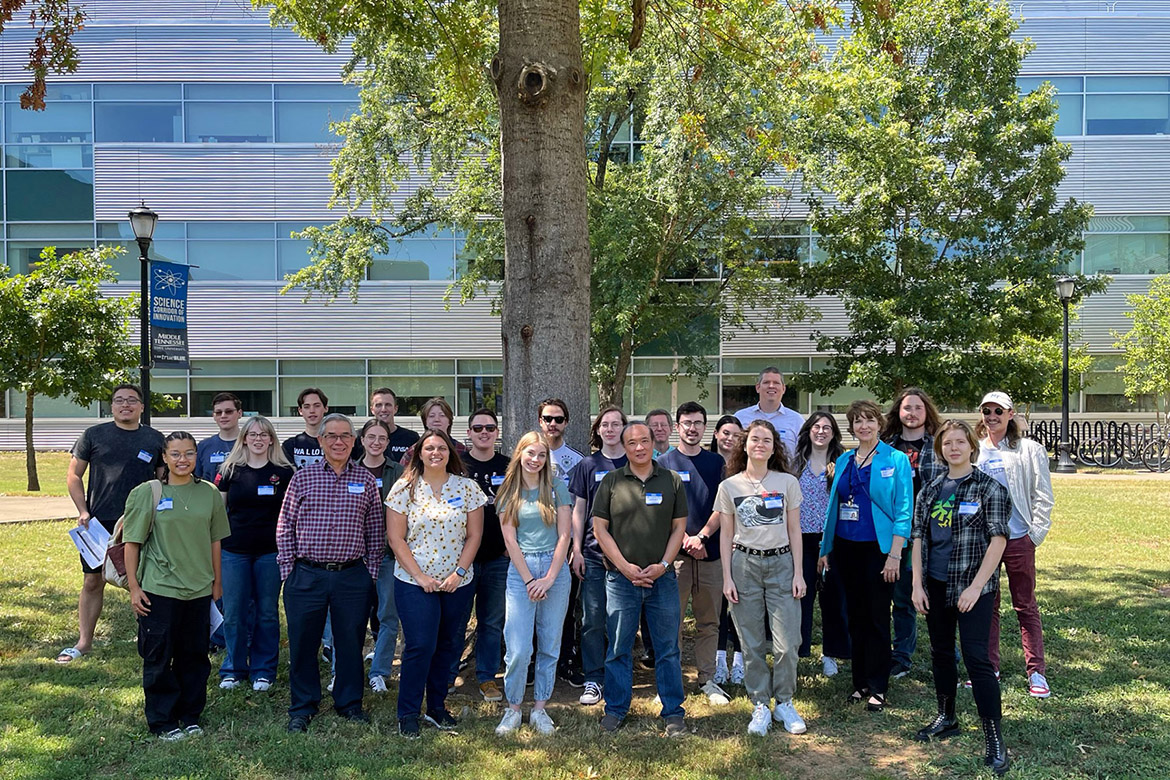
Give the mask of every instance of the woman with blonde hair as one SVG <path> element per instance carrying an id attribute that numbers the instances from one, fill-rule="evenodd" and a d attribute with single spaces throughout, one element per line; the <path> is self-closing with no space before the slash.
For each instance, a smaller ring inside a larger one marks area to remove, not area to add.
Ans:
<path id="1" fill-rule="evenodd" d="M 537 639 L 534 697 L 535 702 L 529 718 L 529 724 L 541 734 L 550 734 L 556 729 L 544 706 L 552 694 L 564 620 L 568 605 L 571 575 L 566 562 L 571 532 L 571 498 L 562 480 L 553 477 L 548 440 L 540 433 L 528 432 L 516 445 L 502 485 L 496 494 L 496 506 L 506 547 L 511 563 L 507 576 L 505 634 L 505 695 L 509 704 L 495 732 L 500 736 L 519 728 L 527 671 L 532 654 L 534 627 Z"/>

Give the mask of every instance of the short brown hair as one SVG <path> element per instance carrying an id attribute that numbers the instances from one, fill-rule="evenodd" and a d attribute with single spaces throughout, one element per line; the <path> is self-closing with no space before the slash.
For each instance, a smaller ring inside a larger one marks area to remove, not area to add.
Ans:
<path id="1" fill-rule="evenodd" d="M 864 417 L 876 420 L 879 426 L 879 436 L 885 427 L 886 419 L 880 407 L 875 401 L 867 399 L 853 401 L 847 409 L 846 416 L 850 433 L 852 434 L 854 421 L 859 417 Z"/>
<path id="2" fill-rule="evenodd" d="M 963 432 L 972 450 L 969 461 L 973 464 L 977 463 L 979 455 L 979 444 L 978 440 L 969 424 L 961 420 L 949 419 L 941 424 L 934 436 L 933 448 L 936 458 L 940 461 L 945 462 L 942 449 L 943 439 L 946 433 L 952 430 L 959 430 Z"/>
<path id="3" fill-rule="evenodd" d="M 447 430 L 444 432 L 449 434 L 454 418 L 454 414 L 450 404 L 440 397 L 433 397 L 423 404 L 420 411 L 420 419 L 425 427 L 427 424 L 427 417 L 430 411 L 435 407 L 440 407 L 448 419 Z"/>

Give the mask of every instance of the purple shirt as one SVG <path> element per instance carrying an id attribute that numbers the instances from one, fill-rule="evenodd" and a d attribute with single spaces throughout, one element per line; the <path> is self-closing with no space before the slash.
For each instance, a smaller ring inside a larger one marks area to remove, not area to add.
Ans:
<path id="1" fill-rule="evenodd" d="M 375 478 L 366 468 L 349 461 L 339 475 L 325 460 L 305 466 L 294 474 L 288 486 L 277 525 L 277 560 L 282 581 L 291 573 L 296 559 L 301 558 L 318 563 L 342 563 L 363 557 L 372 578 L 377 579 L 379 566 L 386 545 L 385 516 Z"/>
<path id="2" fill-rule="evenodd" d="M 799 478 L 799 482 L 803 497 L 800 509 L 800 524 L 802 533 L 823 533 L 827 515 L 829 494 L 825 471 L 818 475 L 814 474 L 807 462 Z"/>

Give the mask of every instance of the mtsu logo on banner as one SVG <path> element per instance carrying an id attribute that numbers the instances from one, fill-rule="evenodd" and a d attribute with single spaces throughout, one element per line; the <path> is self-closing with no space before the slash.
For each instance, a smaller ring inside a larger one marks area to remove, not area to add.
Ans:
<path id="1" fill-rule="evenodd" d="M 150 302 L 151 348 L 154 367 L 189 368 L 189 359 L 187 335 L 187 293 L 189 274 L 188 266 L 153 260 L 150 265 L 151 271 L 151 297 Z"/>

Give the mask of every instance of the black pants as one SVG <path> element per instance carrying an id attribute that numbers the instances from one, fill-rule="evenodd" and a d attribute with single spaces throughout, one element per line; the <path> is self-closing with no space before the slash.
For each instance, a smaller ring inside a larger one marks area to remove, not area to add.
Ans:
<path id="1" fill-rule="evenodd" d="M 872 694 L 885 695 L 888 689 L 891 660 L 891 636 L 890 631 L 893 584 L 883 581 L 882 571 L 886 557 L 876 542 L 855 542 L 838 537 L 834 539 L 829 568 L 836 568 L 845 594 L 849 631 L 852 647 L 852 682 L 855 690 L 867 690 Z"/>
<path id="2" fill-rule="evenodd" d="M 563 625 L 561 646 L 558 664 L 560 668 L 581 669 L 580 644 L 580 629 L 581 611 L 579 607 L 580 593 L 580 581 L 575 575 L 571 579 L 569 601 Z M 533 647 L 538 646 L 534 643 Z"/>
<path id="3" fill-rule="evenodd" d="M 361 710 L 365 681 L 362 653 L 370 606 L 370 574 L 364 562 L 340 571 L 327 571 L 297 562 L 284 584 L 284 598 L 290 653 L 289 676 L 290 698 L 289 717 L 316 715 L 321 698 L 321 680 L 317 657 L 328 612 L 333 633 L 336 679 L 332 694 L 335 710 L 344 715 Z"/>
<path id="4" fill-rule="evenodd" d="M 843 593 L 840 582 L 840 573 L 831 566 L 822 579 L 816 572 L 822 533 L 803 533 L 802 538 L 803 552 L 802 569 L 807 588 L 805 597 L 801 599 L 802 620 L 801 625 L 801 644 L 798 651 L 798 657 L 808 657 L 811 652 L 811 641 L 814 613 L 814 600 L 820 600 L 822 621 L 822 655 L 837 659 L 849 659 L 852 653 Z"/>
<path id="5" fill-rule="evenodd" d="M 210 596 L 184 600 L 148 593 L 150 614 L 138 617 L 138 651 L 143 660 L 143 684 L 146 720 L 151 733 L 159 734 L 184 726 L 197 724 L 206 704 L 208 680 L 211 668 L 207 652 L 210 629 Z"/>
<path id="6" fill-rule="evenodd" d="M 929 608 L 926 619 L 930 639 L 932 664 L 936 693 L 940 695 L 953 695 L 957 686 L 958 678 L 955 654 L 955 636 L 957 627 L 964 662 L 971 680 L 973 694 L 980 717 L 999 719 L 1001 715 L 1001 689 L 989 657 L 989 638 L 992 613 L 995 603 L 995 592 L 983 594 L 969 612 L 962 613 L 954 606 L 946 606 L 946 583 L 927 577 L 926 584 Z"/>

